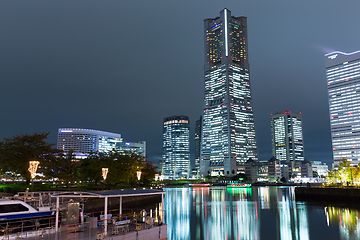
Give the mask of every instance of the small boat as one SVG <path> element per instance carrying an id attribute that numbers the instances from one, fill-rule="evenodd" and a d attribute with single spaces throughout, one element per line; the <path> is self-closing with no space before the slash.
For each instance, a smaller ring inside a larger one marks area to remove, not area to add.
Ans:
<path id="1" fill-rule="evenodd" d="M 193 183 L 188 185 L 190 186 L 188 187 L 208 187 L 212 186 L 208 183 Z"/>
<path id="2" fill-rule="evenodd" d="M 39 211 L 34 208 L 28 204 L 22 201 L 18 200 L 0 200 L 0 221 L 5 221 L 18 219 L 31 218 L 47 217 L 55 215 L 55 211 L 51 211 L 50 208 L 46 209 L 47 208 L 43 208 L 43 211 Z"/>
<path id="3" fill-rule="evenodd" d="M 250 188 L 251 186 L 251 184 L 245 183 L 228 183 L 227 186 L 229 188 Z"/>

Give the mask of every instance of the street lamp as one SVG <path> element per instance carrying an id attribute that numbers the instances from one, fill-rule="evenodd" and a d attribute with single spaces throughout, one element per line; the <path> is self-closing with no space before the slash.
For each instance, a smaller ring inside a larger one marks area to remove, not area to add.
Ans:
<path id="1" fill-rule="evenodd" d="M 102 168 L 102 176 L 104 180 L 105 181 L 107 177 L 107 175 L 109 171 L 109 169 L 107 168 Z"/>

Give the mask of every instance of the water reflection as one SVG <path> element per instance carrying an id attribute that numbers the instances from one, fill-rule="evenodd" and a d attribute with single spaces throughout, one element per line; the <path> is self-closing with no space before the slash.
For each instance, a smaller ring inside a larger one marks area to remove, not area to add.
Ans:
<path id="1" fill-rule="evenodd" d="M 327 223 L 328 225 L 332 225 L 339 226 L 340 234 L 341 239 L 360 239 L 360 224 L 359 219 L 360 215 L 360 211 L 352 209 L 346 208 L 342 208 L 329 206 L 324 208 L 327 219 Z"/>
<path id="2" fill-rule="evenodd" d="M 197 240 L 241 239 L 248 240 L 269 239 L 292 240 L 325 239 L 360 239 L 359 211 L 341 208 L 308 205 L 304 202 L 295 202 L 294 188 L 269 187 L 249 188 L 238 188 L 208 187 L 206 188 L 171 188 L 165 189 L 165 220 L 168 225 L 168 239 L 188 240 L 192 239 Z"/>

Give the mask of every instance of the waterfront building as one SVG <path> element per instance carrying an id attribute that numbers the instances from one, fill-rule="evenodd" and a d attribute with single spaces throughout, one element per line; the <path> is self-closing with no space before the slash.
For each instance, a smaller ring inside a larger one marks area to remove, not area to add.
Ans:
<path id="1" fill-rule="evenodd" d="M 273 157 L 269 160 L 268 161 L 268 181 L 271 182 L 276 182 L 276 181 L 281 179 L 282 177 L 281 168 L 280 164 L 281 165 L 280 161 L 274 157 Z"/>
<path id="2" fill-rule="evenodd" d="M 349 53 L 335 51 L 325 55 L 327 84 L 328 90 L 329 108 L 331 132 L 332 139 L 333 157 L 334 161 L 339 161 L 344 158 L 352 162 L 360 160 L 360 92 L 360 51 Z"/>
<path id="3" fill-rule="evenodd" d="M 245 174 L 248 180 L 248 181 L 252 183 L 257 181 L 258 175 L 258 168 L 259 170 L 258 162 L 254 161 L 253 159 L 249 158 L 249 159 L 245 164 Z"/>
<path id="4" fill-rule="evenodd" d="M 318 177 L 327 176 L 328 172 L 328 165 L 325 163 L 320 162 L 322 161 L 311 161 L 312 169 L 315 172 L 317 172 Z"/>
<path id="5" fill-rule="evenodd" d="M 164 118 L 163 125 L 163 150 L 162 169 L 162 173 L 166 179 L 175 179 L 188 178 L 190 169 L 190 148 L 189 137 L 190 139 L 189 118 L 186 116 L 172 116 L 170 117 Z"/>
<path id="6" fill-rule="evenodd" d="M 304 161 L 304 150 L 303 139 L 302 120 L 301 113 L 290 111 L 281 111 L 271 115 L 271 122 L 272 144 L 272 155 L 278 160 L 287 162 L 291 168 L 290 169 L 291 172 L 293 167 L 294 169 L 295 161 Z"/>
<path id="7" fill-rule="evenodd" d="M 104 152 L 112 150 L 117 148 L 117 145 L 123 142 L 123 139 L 121 138 L 121 134 L 113 133 L 102 131 L 90 129 L 72 128 L 59 128 L 58 131 L 57 148 L 62 150 L 65 152 L 69 152 L 71 149 L 77 156 L 84 156 L 89 153 L 93 151 L 100 151 Z"/>
<path id="8" fill-rule="evenodd" d="M 202 122 L 202 116 L 200 116 L 200 118 L 196 120 L 195 127 L 194 144 L 195 142 L 195 156 L 194 167 L 197 172 L 199 171 L 200 152 L 201 148 L 201 140 Z"/>
<path id="9" fill-rule="evenodd" d="M 225 8 L 220 12 L 220 16 L 215 18 L 208 18 L 204 20 L 205 67 L 204 80 L 204 102 L 202 128 L 201 143 L 200 175 L 204 176 L 221 174 L 227 176 L 232 176 L 245 170 L 245 162 L 250 158 L 258 161 L 258 155 L 257 146 L 250 81 L 249 66 L 247 28 L 247 17 L 231 17 L 231 12 Z"/>
<path id="10" fill-rule="evenodd" d="M 311 162 L 309 160 L 305 159 L 302 163 L 301 168 L 301 177 L 304 178 L 304 177 L 307 178 L 312 178 L 313 176 L 313 171 Z"/>

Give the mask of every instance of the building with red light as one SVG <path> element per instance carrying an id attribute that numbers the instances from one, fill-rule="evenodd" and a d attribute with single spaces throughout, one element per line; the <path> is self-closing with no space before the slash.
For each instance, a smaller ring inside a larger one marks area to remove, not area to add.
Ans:
<path id="1" fill-rule="evenodd" d="M 335 51 L 325 55 L 327 84 L 328 88 L 329 107 L 333 154 L 334 161 L 338 161 L 344 158 L 350 161 L 354 161 L 356 162 L 360 160 L 360 51 L 350 53 L 346 53 Z"/>

